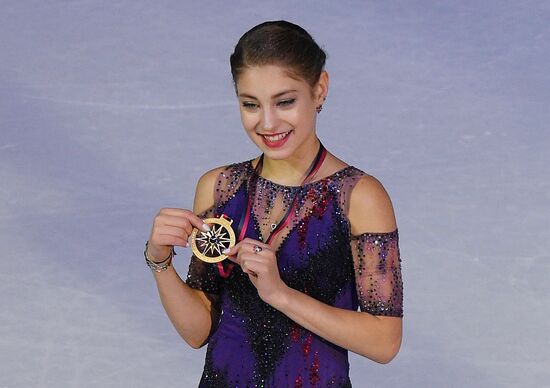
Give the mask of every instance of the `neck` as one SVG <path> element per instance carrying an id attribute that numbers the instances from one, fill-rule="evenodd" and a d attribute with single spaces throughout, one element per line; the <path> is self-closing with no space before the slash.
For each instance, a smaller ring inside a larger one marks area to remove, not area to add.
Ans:
<path id="1" fill-rule="evenodd" d="M 265 155 L 264 156 L 263 165 L 261 175 L 266 178 L 281 184 L 288 185 L 300 185 L 316 156 L 320 146 L 319 138 L 315 137 L 310 144 L 304 144 L 303 151 L 298 150 L 293 156 L 285 159 L 272 159 Z"/>

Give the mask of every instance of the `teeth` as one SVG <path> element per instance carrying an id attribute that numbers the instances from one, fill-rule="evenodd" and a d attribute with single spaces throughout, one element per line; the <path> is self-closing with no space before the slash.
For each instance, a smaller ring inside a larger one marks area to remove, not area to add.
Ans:
<path id="1" fill-rule="evenodd" d="M 272 136 L 264 135 L 263 136 L 268 140 L 272 142 L 275 142 L 280 140 L 286 137 L 290 132 L 289 130 L 288 132 Z"/>

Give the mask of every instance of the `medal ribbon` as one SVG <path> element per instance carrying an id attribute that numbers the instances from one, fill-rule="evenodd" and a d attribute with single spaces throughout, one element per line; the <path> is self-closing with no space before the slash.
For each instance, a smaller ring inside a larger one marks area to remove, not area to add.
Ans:
<path id="1" fill-rule="evenodd" d="M 249 182 L 247 190 L 247 206 L 240 218 L 239 227 L 240 232 L 238 239 L 239 242 L 243 240 L 246 234 L 251 214 L 252 206 L 252 199 L 250 193 L 251 187 L 254 187 L 262 167 L 264 154 L 262 154 L 256 166 L 252 177 Z M 321 142 L 316 156 L 309 168 L 305 177 L 300 186 L 302 186 L 310 181 L 320 168 L 326 156 L 327 151 Z M 287 211 L 281 220 L 268 236 L 266 243 L 269 244 L 273 241 L 277 234 L 281 232 L 286 227 L 290 221 L 292 213 L 295 212 L 297 195 L 295 195 Z M 227 265 L 227 269 L 224 268 L 222 262 L 218 262 L 218 269 L 219 273 L 222 278 L 228 278 L 230 275 L 234 266 L 232 262 Z"/>

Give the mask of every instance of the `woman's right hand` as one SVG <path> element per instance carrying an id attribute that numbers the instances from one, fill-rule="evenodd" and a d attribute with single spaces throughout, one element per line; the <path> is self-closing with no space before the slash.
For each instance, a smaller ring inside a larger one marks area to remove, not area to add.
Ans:
<path id="1" fill-rule="evenodd" d="M 173 245 L 174 246 L 189 247 L 188 239 L 195 227 L 201 230 L 205 231 L 209 230 L 209 226 L 203 222 L 204 221 L 189 210 L 176 208 L 162 208 L 155 218 L 148 245 L 148 257 L 153 261 L 160 262 L 169 255 Z"/>

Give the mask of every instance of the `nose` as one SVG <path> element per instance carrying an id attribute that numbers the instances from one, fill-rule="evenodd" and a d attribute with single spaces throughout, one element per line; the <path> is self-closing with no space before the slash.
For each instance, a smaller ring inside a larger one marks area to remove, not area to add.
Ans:
<path id="1" fill-rule="evenodd" d="M 260 122 L 262 132 L 274 132 L 277 128 L 278 117 L 274 109 L 270 107 L 267 107 L 263 109 L 261 120 L 261 124 Z"/>

